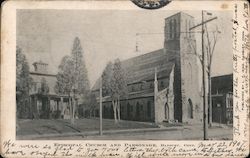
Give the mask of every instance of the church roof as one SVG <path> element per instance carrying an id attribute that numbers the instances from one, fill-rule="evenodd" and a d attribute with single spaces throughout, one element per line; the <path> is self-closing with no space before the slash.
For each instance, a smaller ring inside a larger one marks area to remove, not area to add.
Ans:
<path id="1" fill-rule="evenodd" d="M 154 51 L 138 56 L 122 61 L 122 65 L 123 69 L 127 72 L 128 81 L 127 79 L 128 84 L 134 84 L 139 82 L 146 81 L 154 80 L 155 67 L 156 69 L 157 67 L 157 78 L 168 78 L 170 74 L 174 61 L 167 61 L 167 55 L 162 48 L 158 50 Z M 92 88 L 92 90 L 97 90 L 99 89 L 100 81 L 100 77 Z"/>

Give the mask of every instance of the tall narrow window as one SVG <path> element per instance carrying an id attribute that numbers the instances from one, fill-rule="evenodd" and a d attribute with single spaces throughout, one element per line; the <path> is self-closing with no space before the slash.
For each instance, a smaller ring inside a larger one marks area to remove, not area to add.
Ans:
<path id="1" fill-rule="evenodd" d="M 153 88 L 153 83 L 150 83 L 150 88 Z"/>
<path id="2" fill-rule="evenodd" d="M 168 120 L 169 120 L 169 107 L 167 103 L 165 105 L 165 119 Z"/>
<path id="3" fill-rule="evenodd" d="M 147 115 L 150 119 L 151 117 L 151 102 L 149 100 L 147 103 Z"/>
<path id="4" fill-rule="evenodd" d="M 166 22 L 165 27 L 165 34 L 167 41 L 169 38 L 169 32 L 170 34 L 169 27 L 169 23 Z"/>
<path id="5" fill-rule="evenodd" d="M 134 86 L 132 85 L 131 91 L 134 92 Z"/>
<path id="6" fill-rule="evenodd" d="M 127 107 L 127 118 L 129 121 L 130 117 L 130 104 L 128 102 Z"/>
<path id="7" fill-rule="evenodd" d="M 140 106 L 138 102 L 137 101 L 136 108 L 136 115 L 139 116 L 140 108 Z"/>
<path id="8" fill-rule="evenodd" d="M 162 80 L 160 83 L 160 87 L 163 88 L 164 88 L 164 82 Z"/>
<path id="9" fill-rule="evenodd" d="M 172 20 L 170 20 L 170 24 L 168 25 L 170 25 L 169 30 L 170 28 L 170 34 L 169 32 L 170 36 L 170 39 L 172 39 L 172 32 L 173 34 L 172 26 L 173 28 L 172 24 Z"/>
<path id="10" fill-rule="evenodd" d="M 173 26 L 174 24 L 173 28 L 174 38 L 178 37 L 177 36 L 177 28 L 176 19 L 174 19 L 174 23 Z"/>
<path id="11" fill-rule="evenodd" d="M 144 84 L 143 86 L 143 82 L 140 86 L 140 90 L 143 90 Z"/>
<path id="12" fill-rule="evenodd" d="M 135 117 L 137 121 L 140 120 L 140 106 L 139 102 L 137 102 L 136 107 L 136 116 Z"/>
<path id="13" fill-rule="evenodd" d="M 188 99 L 189 104 L 188 105 L 188 118 L 191 118 L 192 120 L 193 116 L 193 107 L 192 100 L 190 99 Z"/>
<path id="14" fill-rule="evenodd" d="M 188 82 L 191 86 L 193 79 L 193 78 L 192 74 L 193 76 L 192 72 L 192 68 L 191 63 L 188 63 L 188 69 L 190 74 L 189 75 L 189 80 Z"/>

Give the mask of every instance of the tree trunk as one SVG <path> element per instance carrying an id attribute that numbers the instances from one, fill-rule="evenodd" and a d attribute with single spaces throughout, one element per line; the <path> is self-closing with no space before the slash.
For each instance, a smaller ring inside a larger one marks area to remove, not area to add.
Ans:
<path id="1" fill-rule="evenodd" d="M 118 97 L 118 103 L 117 107 L 118 119 L 120 122 L 120 101 Z"/>
<path id="2" fill-rule="evenodd" d="M 71 122 L 74 126 L 75 120 L 75 101 L 76 100 L 72 99 L 72 104 L 73 102 L 72 107 L 72 122 Z"/>
<path id="3" fill-rule="evenodd" d="M 212 101 L 211 86 L 211 69 L 209 69 L 208 76 L 208 82 L 209 86 L 208 84 L 209 92 L 209 96 L 208 94 L 209 98 L 209 126 L 212 127 Z"/>
<path id="4" fill-rule="evenodd" d="M 115 99 L 113 102 L 112 100 L 113 110 L 115 123 L 117 123 L 117 101 Z"/>
<path id="5" fill-rule="evenodd" d="M 71 124 L 74 124 L 73 112 L 73 108 L 72 99 L 70 95 L 69 94 L 69 98 L 70 112 L 70 118 Z"/>

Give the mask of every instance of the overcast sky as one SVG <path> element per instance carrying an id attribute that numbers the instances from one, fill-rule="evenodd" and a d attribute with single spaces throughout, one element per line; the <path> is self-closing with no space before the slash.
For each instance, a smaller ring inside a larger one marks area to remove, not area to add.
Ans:
<path id="1" fill-rule="evenodd" d="M 164 38 L 162 33 L 164 32 L 164 19 L 178 12 L 174 11 L 159 10 L 155 11 L 143 10 L 138 11 L 134 10 L 106 10 L 100 11 L 90 10 L 86 11 L 82 10 L 19 10 L 17 13 L 17 44 L 23 51 L 26 55 L 32 71 L 33 70 L 32 63 L 41 60 L 49 64 L 49 72 L 56 73 L 62 57 L 71 53 L 74 37 L 80 38 L 86 64 L 91 85 L 93 85 L 96 80 L 100 75 L 107 62 L 116 58 L 125 59 L 147 53 L 154 50 L 163 48 L 163 42 Z M 213 76 L 232 73 L 232 51 L 231 47 L 232 43 L 231 38 L 232 35 L 231 12 L 226 11 L 222 12 L 213 12 L 213 16 L 218 16 L 218 20 L 215 20 L 208 25 L 209 29 L 213 30 L 217 25 L 221 33 L 215 49 L 215 54 L 213 58 Z M 201 12 L 193 11 L 183 11 L 194 17 L 196 24 L 200 23 L 201 17 Z M 148 34 L 138 36 L 138 51 L 136 51 L 136 33 L 161 33 L 152 35 Z M 200 51 L 200 34 L 196 34 L 198 51 Z"/>

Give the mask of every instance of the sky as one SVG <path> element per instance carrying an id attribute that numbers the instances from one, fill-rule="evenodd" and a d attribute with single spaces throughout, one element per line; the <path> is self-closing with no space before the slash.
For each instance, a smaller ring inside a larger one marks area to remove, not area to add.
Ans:
<path id="1" fill-rule="evenodd" d="M 40 60 L 48 63 L 49 72 L 56 74 L 60 63 L 63 57 L 70 54 L 72 49 L 74 38 L 79 36 L 81 44 L 91 86 L 93 85 L 102 72 L 107 63 L 117 58 L 124 60 L 136 56 L 147 53 L 151 51 L 163 48 L 164 36 L 163 37 L 164 27 L 164 19 L 180 11 L 156 10 L 154 11 L 148 10 L 63 10 L 17 10 L 17 44 L 28 59 L 31 71 L 33 71 L 32 63 Z M 214 52 L 212 68 L 212 76 L 222 75 L 232 73 L 232 24 L 231 20 L 232 16 L 231 12 L 227 11 L 223 11 L 217 12 L 213 11 L 211 15 L 219 18 L 213 21 L 208 24 L 208 30 L 213 30 L 217 27 L 221 31 Z M 195 17 L 195 24 L 201 23 L 201 11 L 182 11 Z M 197 51 L 201 52 L 201 35 L 197 32 L 196 37 Z M 146 33 L 143 35 L 135 36 L 138 33 Z M 136 42 L 138 46 L 138 51 L 136 51 Z"/>

